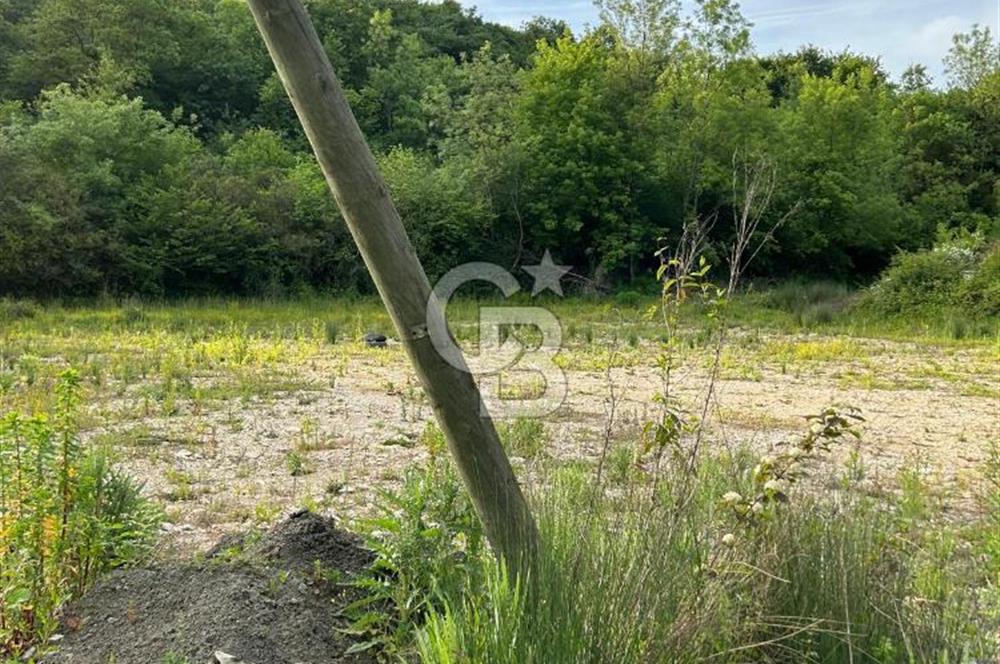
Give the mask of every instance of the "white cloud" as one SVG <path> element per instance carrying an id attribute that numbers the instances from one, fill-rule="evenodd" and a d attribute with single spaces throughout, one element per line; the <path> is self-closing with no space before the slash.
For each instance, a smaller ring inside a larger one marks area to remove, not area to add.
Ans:
<path id="1" fill-rule="evenodd" d="M 915 61 L 925 62 L 929 61 L 938 62 L 945 56 L 952 43 L 952 36 L 959 32 L 967 31 L 970 27 L 971 23 L 968 18 L 956 15 L 948 15 L 932 20 L 912 31 L 908 34 L 899 46 L 899 50 Z"/>
<path id="2" fill-rule="evenodd" d="M 952 34 L 968 30 L 973 23 L 987 24 L 1000 34 L 1000 0 L 848 0 L 821 2 L 814 0 L 741 0 L 742 11 L 754 24 L 752 35 L 758 51 L 765 54 L 780 51 L 793 52 L 806 43 L 837 52 L 846 48 L 880 58 L 887 70 L 897 76 L 910 64 L 918 62 L 927 66 L 932 75 L 940 76 L 942 58 L 950 47 Z M 587 0 L 545 0 L 533 2 L 529 0 L 470 0 L 467 5 L 476 4 L 484 18 L 516 26 L 534 16 L 541 15 L 564 20 L 578 32 L 597 22 L 597 8 Z M 682 0 L 686 9 L 691 8 L 692 0 Z"/>

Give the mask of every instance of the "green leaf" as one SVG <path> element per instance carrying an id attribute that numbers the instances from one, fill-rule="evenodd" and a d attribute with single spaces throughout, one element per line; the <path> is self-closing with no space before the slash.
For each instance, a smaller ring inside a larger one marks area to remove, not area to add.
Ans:
<path id="1" fill-rule="evenodd" d="M 15 608 L 27 603 L 31 600 L 32 595 L 30 589 L 21 587 L 22 588 L 16 588 L 6 594 L 6 603 L 8 607 Z"/>

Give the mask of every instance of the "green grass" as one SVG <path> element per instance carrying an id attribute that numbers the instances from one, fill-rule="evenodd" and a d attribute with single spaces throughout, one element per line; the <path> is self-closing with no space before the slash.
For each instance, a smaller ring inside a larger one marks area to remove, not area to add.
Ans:
<path id="1" fill-rule="evenodd" d="M 543 453 L 548 440 L 544 424 L 538 419 L 519 417 L 511 421 L 498 423 L 497 427 L 500 438 L 508 455 L 528 459 L 534 459 Z"/>
<path id="2" fill-rule="evenodd" d="M 396 495 L 392 513 L 380 522 L 382 550 L 390 552 L 391 570 L 408 584 L 402 590 L 390 581 L 379 598 L 401 590 L 405 610 L 391 614 L 391 639 L 380 642 L 376 629 L 367 633 L 373 642 L 404 658 L 415 651 L 423 663 L 550 664 L 588 662 L 945 662 L 988 661 L 998 646 L 1000 558 L 981 540 L 1000 530 L 995 514 L 965 529 L 945 524 L 920 482 L 908 475 L 899 509 L 869 497 L 844 473 L 835 496 L 793 487 L 788 502 L 764 502 L 761 511 L 747 509 L 731 492 L 753 497 L 759 489 L 752 478 L 761 460 L 747 450 L 705 455 L 697 465 L 697 483 L 685 482 L 686 465 L 669 463 L 655 480 L 639 468 L 607 491 L 596 489 L 592 469 L 577 463 L 553 467 L 532 499 L 543 541 L 537 565 L 516 580 L 481 547 L 451 546 L 449 542 L 481 541 L 482 534 L 461 497 L 456 477 L 436 460 L 427 471 L 413 471 L 406 490 Z M 461 561 L 462 576 L 439 572 Z"/>
<path id="3" fill-rule="evenodd" d="M 375 603 L 359 607 L 358 632 L 377 647 L 431 661 L 511 662 L 802 661 L 959 662 L 981 653 L 1000 624 L 996 485 L 979 524 L 948 525 L 916 475 L 902 476 L 903 498 L 880 503 L 843 481 L 821 495 L 799 491 L 789 504 L 771 507 L 766 518 L 735 514 L 720 501 L 729 490 L 752 495 L 755 458 L 748 451 L 703 457 L 693 497 L 681 500 L 685 472 L 668 464 L 655 482 L 633 439 L 614 438 L 604 465 L 605 491 L 593 491 L 593 465 L 581 460 L 558 464 L 546 452 L 549 432 L 536 420 L 516 420 L 500 427 L 509 454 L 531 461 L 533 496 L 545 545 L 535 575 L 518 586 L 489 555 L 458 479 L 448 468 L 441 433 L 430 426 L 418 441 L 429 449 L 436 467 L 407 473 L 400 494 L 385 498 L 391 513 L 374 527 L 382 567 L 369 580 Z M 333 387 L 356 358 L 375 366 L 404 361 L 400 348 L 368 350 L 359 341 L 366 331 L 393 332 L 379 300 L 368 297 L 285 301 L 203 299 L 168 302 L 31 303 L 5 300 L 0 307 L 0 410 L 34 414 L 58 412 L 56 385 L 67 366 L 77 367 L 86 403 L 74 425 L 99 432 L 98 442 L 155 452 L 162 435 L 142 421 L 229 409 L 233 428 L 232 404 Z M 863 337 L 902 339 L 933 348 L 951 364 L 927 365 L 913 380 L 954 382 L 955 389 L 982 396 L 996 395 L 988 376 L 1000 355 L 995 319 L 970 319 L 939 311 L 901 319 L 872 316 L 852 305 L 854 294 L 837 284 L 791 284 L 737 296 L 725 310 L 739 344 L 721 354 L 724 375 L 756 380 L 778 368 L 806 374 L 842 368 L 841 382 L 886 390 L 874 377 L 881 350 Z M 663 336 L 663 322 L 645 315 L 658 298 L 629 293 L 607 298 L 515 298 L 511 304 L 548 306 L 563 322 L 565 347 L 556 362 L 579 372 L 652 365 Z M 290 482 L 311 470 L 309 454 L 332 444 L 312 421 L 303 420 L 294 449 L 282 460 Z M 709 359 L 704 309 L 693 303 L 682 310 L 676 338 L 696 362 Z M 178 471 L 167 476 L 169 501 L 193 501 L 206 490 L 197 476 Z M 479 302 L 461 299 L 448 310 L 461 338 L 470 340 Z M 62 587 L 35 621 L 39 635 L 52 627 L 51 609 L 69 595 Z M 281 508 L 266 501 L 244 509 L 260 522 L 274 520 Z M 405 406 L 419 402 L 419 393 L 409 385 L 388 385 Z M 319 379 L 302 375 L 320 359 L 331 373 Z M 4 638 L 24 646 L 27 627 L 12 636 L 9 617 Z M 534 386 L 515 382 L 513 392 L 529 394 Z"/>
<path id="4" fill-rule="evenodd" d="M 196 298 L 174 301 L 106 301 L 40 305 L 28 301 L 2 300 L 5 333 L 34 331 L 44 333 L 59 329 L 62 338 L 113 330 L 127 332 L 163 330 L 183 334 L 195 340 L 217 335 L 222 330 L 235 328 L 246 334 L 285 339 L 307 338 L 332 343 L 359 340 L 364 333 L 373 330 L 391 332 L 391 323 L 377 296 L 317 297 L 287 300 L 215 298 Z M 791 332 L 807 330 L 865 336 L 955 340 L 993 338 L 998 334 L 997 317 L 973 317 L 942 307 L 903 316 L 878 315 L 855 306 L 860 294 L 842 285 L 828 282 L 789 282 L 765 288 L 753 288 L 733 299 L 728 313 L 734 324 Z M 569 339 L 588 341 L 595 328 L 606 334 L 609 327 L 622 327 L 621 339 L 626 342 L 633 333 L 640 339 L 655 339 L 663 332 L 658 321 L 645 319 L 646 313 L 659 297 L 630 292 L 616 296 L 529 297 L 521 293 L 508 300 L 456 298 L 449 307 L 450 320 L 460 325 L 475 322 L 478 305 L 503 303 L 549 307 L 562 321 Z M 704 314 L 696 304 L 685 310 L 683 322 L 699 321 Z"/>
<path id="5" fill-rule="evenodd" d="M 359 346 L 361 338 L 368 331 L 394 332 L 382 305 L 374 296 L 283 301 L 202 298 L 172 302 L 104 301 L 93 303 L 40 305 L 24 301 L 3 300 L 0 334 L 0 407 L 43 409 L 51 405 L 52 385 L 58 372 L 71 365 L 80 368 L 84 385 L 94 393 L 117 398 L 117 408 L 127 407 L 129 419 L 218 408 L 231 399 L 267 398 L 312 387 L 293 371 L 321 354 L 338 367 L 325 383 L 335 384 L 351 357 L 367 352 Z M 742 351 L 754 347 L 760 334 L 809 332 L 838 338 L 774 342 L 783 348 L 757 348 L 764 363 L 777 358 L 783 371 L 789 362 L 854 360 L 863 348 L 852 339 L 882 338 L 989 351 L 991 362 L 1000 354 L 1000 329 L 996 318 L 971 319 L 957 313 L 937 310 L 906 317 L 878 316 L 852 305 L 856 296 L 841 285 L 789 283 L 735 297 L 726 309 L 729 322 L 742 336 L 740 355 L 727 361 L 726 374 L 757 381 L 761 364 Z M 504 303 L 547 307 L 563 322 L 564 349 L 554 360 L 562 367 L 593 371 L 640 365 L 652 358 L 647 345 L 663 340 L 663 322 L 648 315 L 658 298 L 629 292 L 626 297 L 531 298 L 521 294 Z M 682 309 L 677 337 L 692 348 L 704 347 L 712 336 L 705 331 L 705 311 L 694 302 Z M 478 306 L 500 301 L 457 299 L 448 309 L 457 337 L 473 342 Z M 532 395 L 530 384 L 510 383 L 507 396 Z M 370 357 L 389 362 L 395 355 L 393 349 Z M 811 313 L 817 306 L 830 314 Z"/>

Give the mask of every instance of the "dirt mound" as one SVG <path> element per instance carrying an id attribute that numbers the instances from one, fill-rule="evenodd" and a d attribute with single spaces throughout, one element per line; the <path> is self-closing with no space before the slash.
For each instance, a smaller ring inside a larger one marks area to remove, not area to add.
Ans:
<path id="1" fill-rule="evenodd" d="M 228 653 L 248 664 L 318 664 L 372 661 L 367 655 L 344 655 L 352 642 L 336 629 L 346 625 L 337 615 L 338 609 L 354 598 L 342 581 L 361 570 L 372 557 L 355 537 L 335 529 L 329 520 L 304 512 L 295 514 L 260 536 L 251 534 L 223 539 L 208 555 L 205 563 L 161 565 L 117 571 L 96 585 L 66 610 L 60 651 L 43 660 L 51 664 L 159 664 L 165 661 L 201 664 L 212 661 L 216 650 Z"/>

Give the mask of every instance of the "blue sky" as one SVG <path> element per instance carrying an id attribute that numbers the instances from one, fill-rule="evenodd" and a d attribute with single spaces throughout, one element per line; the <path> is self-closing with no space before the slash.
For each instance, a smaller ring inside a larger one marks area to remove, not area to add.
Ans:
<path id="1" fill-rule="evenodd" d="M 950 46 L 952 33 L 969 30 L 973 23 L 989 25 L 995 38 L 1000 34 L 1000 0 L 790 0 L 744 0 L 741 4 L 743 14 L 754 23 L 752 34 L 757 53 L 767 54 L 781 50 L 792 51 L 802 44 L 811 43 L 824 48 L 839 51 L 846 48 L 881 57 L 883 65 L 897 77 L 911 62 L 924 63 L 941 84 L 941 60 Z M 461 0 L 464 5 L 475 6 L 486 19 L 515 26 L 535 15 L 543 15 L 566 20 L 577 33 L 597 21 L 597 10 L 589 0 L 479 0 L 475 2 Z"/>

